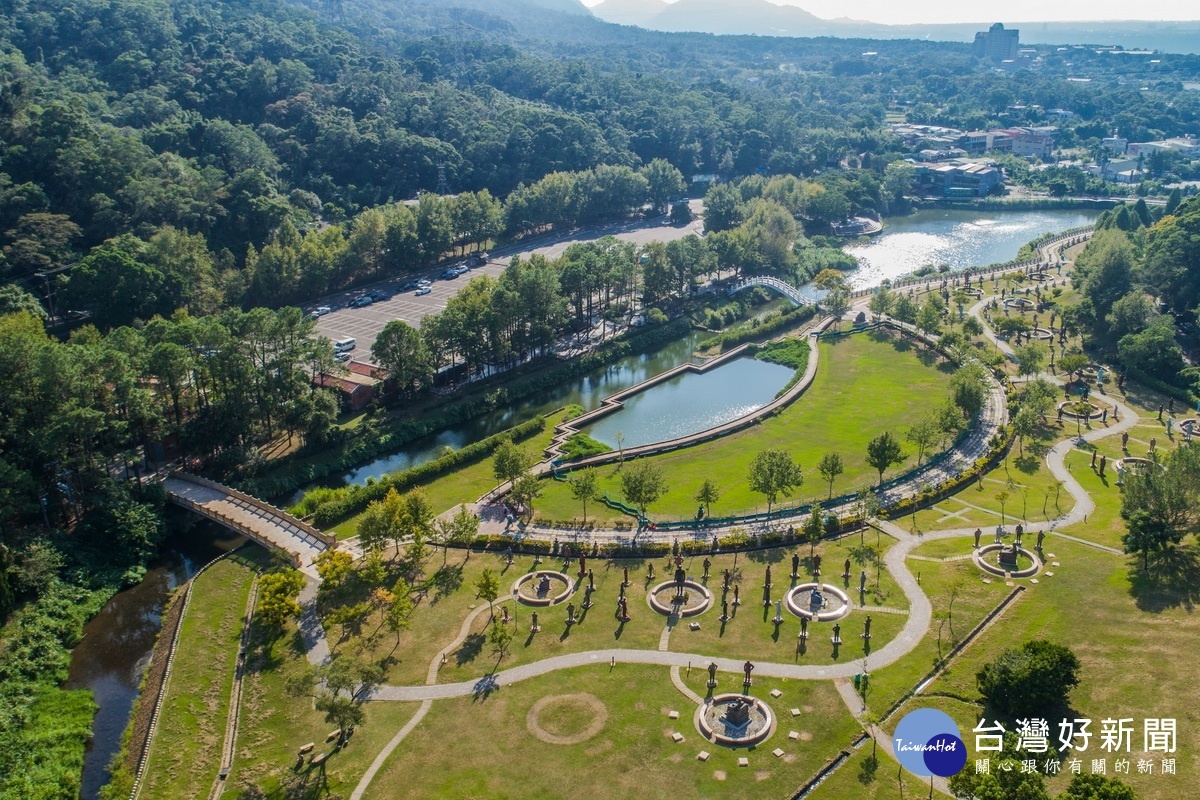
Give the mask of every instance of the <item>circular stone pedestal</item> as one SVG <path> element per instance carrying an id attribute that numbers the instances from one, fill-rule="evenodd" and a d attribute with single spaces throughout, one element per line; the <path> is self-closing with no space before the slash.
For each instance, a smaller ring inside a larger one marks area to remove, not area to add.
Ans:
<path id="1" fill-rule="evenodd" d="M 1148 458 L 1132 457 L 1126 457 L 1120 460 L 1127 471 L 1141 473 L 1150 469 L 1158 463 Z M 1158 465 L 1163 469 L 1162 465 Z"/>
<path id="2" fill-rule="evenodd" d="M 703 736 L 716 744 L 731 748 L 750 747 L 765 741 L 774 733 L 776 725 L 775 716 L 769 706 L 757 698 L 739 694 L 728 693 L 714 696 L 699 706 L 694 717 L 696 728 Z M 727 720 L 728 713 L 739 703 L 749 703 L 748 721 L 740 724 L 730 724 Z"/>
<path id="3" fill-rule="evenodd" d="M 1090 402 L 1086 402 L 1086 406 L 1091 410 L 1086 413 L 1082 413 L 1072 410 L 1080 401 L 1062 401 L 1057 407 L 1063 417 L 1084 420 L 1099 419 L 1103 417 L 1103 410 Z"/>
<path id="4" fill-rule="evenodd" d="M 1036 304 L 1027 298 L 1020 297 L 1018 298 L 1009 298 L 1004 300 L 1004 306 L 1011 309 L 1024 310 L 1035 308 Z"/>
<path id="5" fill-rule="evenodd" d="M 986 572 L 1001 577 L 1010 576 L 1020 578 L 1031 577 L 1038 574 L 1043 566 L 1040 559 L 1035 553 L 1023 548 L 1018 548 L 1018 570 L 999 565 L 998 559 L 1000 550 L 1011 550 L 1011 545 L 991 543 L 980 547 L 973 552 L 972 557 L 976 565 Z M 1020 567 L 1023 558 L 1030 566 Z"/>
<path id="6" fill-rule="evenodd" d="M 1047 341 L 1053 339 L 1054 334 L 1051 330 L 1039 327 L 1034 329 L 1031 333 L 1032 338 L 1038 340 Z"/>
<path id="7" fill-rule="evenodd" d="M 647 602 L 653 610 L 666 616 L 692 617 L 703 613 L 713 605 L 713 595 L 705 586 L 689 578 L 684 584 L 688 600 L 682 606 L 672 602 L 676 591 L 676 585 L 674 581 L 663 582 L 652 588 L 647 595 Z"/>
<path id="8" fill-rule="evenodd" d="M 851 612 L 852 605 L 848 595 L 843 590 L 828 584 L 804 583 L 793 588 L 786 594 L 785 605 L 793 615 L 815 621 L 827 622 L 844 618 Z M 810 606 L 810 599 L 813 588 L 819 588 L 826 601 L 826 605 L 815 613 Z"/>
<path id="9" fill-rule="evenodd" d="M 575 586 L 567 575 L 561 572 L 546 570 L 542 570 L 521 575 L 514 583 L 511 590 L 512 594 L 517 601 L 527 606 L 544 607 L 560 604 L 568 599 L 575 591 Z M 550 578 L 550 591 L 543 596 L 537 595 L 537 586 L 543 576 Z"/>

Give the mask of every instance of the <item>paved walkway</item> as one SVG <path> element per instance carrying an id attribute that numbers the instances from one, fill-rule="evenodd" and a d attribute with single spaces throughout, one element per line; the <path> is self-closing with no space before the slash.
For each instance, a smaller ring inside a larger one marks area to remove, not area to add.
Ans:
<path id="1" fill-rule="evenodd" d="M 286 553 L 300 570 L 311 577 L 317 577 L 312 562 L 317 555 L 330 547 L 332 537 L 320 532 L 289 514 L 266 503 L 237 491 L 186 473 L 175 473 L 163 479 L 162 484 L 171 502 L 194 511 L 269 548 Z"/>

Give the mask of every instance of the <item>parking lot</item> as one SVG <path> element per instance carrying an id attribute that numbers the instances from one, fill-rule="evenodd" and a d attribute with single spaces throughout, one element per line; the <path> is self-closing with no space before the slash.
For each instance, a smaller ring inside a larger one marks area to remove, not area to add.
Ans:
<path id="1" fill-rule="evenodd" d="M 535 241 L 493 251 L 488 262 L 455 279 L 445 281 L 439 277 L 446 269 L 445 265 L 427 274 L 391 279 L 343 293 L 325 297 L 304 306 L 306 312 L 325 305 L 333 310 L 317 320 L 316 332 L 335 341 L 352 337 L 358 342 L 351 354 L 355 360 L 369 360 L 371 346 L 378 334 L 388 322 L 398 319 L 417 327 L 425 316 L 442 311 L 452 297 L 476 274 L 499 275 L 515 255 L 541 254 L 549 258 L 557 258 L 573 243 L 594 241 L 609 235 L 638 244 L 645 244 L 656 241 L 667 242 L 703 232 L 699 216 L 703 209 L 702 201 L 692 200 L 691 206 L 696 219 L 687 225 L 677 226 L 666 223 L 664 218 L 597 226 L 539 237 Z M 360 308 L 350 308 L 351 301 L 369 291 L 382 291 L 392 295 L 390 299 Z M 416 297 L 413 291 L 400 292 L 398 287 L 419 277 L 432 280 L 431 293 Z"/>

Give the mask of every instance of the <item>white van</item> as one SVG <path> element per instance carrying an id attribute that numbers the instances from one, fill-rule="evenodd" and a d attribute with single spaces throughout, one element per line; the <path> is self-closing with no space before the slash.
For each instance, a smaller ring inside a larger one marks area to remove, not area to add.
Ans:
<path id="1" fill-rule="evenodd" d="M 355 338 L 346 338 L 335 342 L 334 347 L 336 353 L 342 353 L 351 351 L 355 349 L 357 345 L 357 342 Z"/>

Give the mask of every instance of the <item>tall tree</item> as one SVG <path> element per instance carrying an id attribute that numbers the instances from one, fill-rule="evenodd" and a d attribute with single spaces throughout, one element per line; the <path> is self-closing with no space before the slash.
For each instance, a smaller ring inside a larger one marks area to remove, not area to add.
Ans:
<path id="1" fill-rule="evenodd" d="M 639 460 L 622 470 L 621 475 L 622 490 L 626 499 L 637 507 L 641 516 L 645 517 L 647 508 L 659 499 L 668 489 L 664 471 L 660 466 L 648 461 Z"/>
<path id="2" fill-rule="evenodd" d="M 867 446 L 867 463 L 878 470 L 880 486 L 883 481 L 883 473 L 893 465 L 903 461 L 904 455 L 899 443 L 890 431 L 886 431 L 871 440 Z"/>
<path id="3" fill-rule="evenodd" d="M 397 388 L 404 396 L 411 397 L 429 385 L 434 375 L 433 360 L 418 330 L 398 319 L 387 323 L 377 336 L 371 347 L 372 358 L 389 373 L 389 379 L 395 382 Z"/>
<path id="4" fill-rule="evenodd" d="M 803 474 L 800 466 L 786 451 L 779 449 L 766 449 L 756 454 L 752 460 L 749 469 L 748 483 L 751 490 L 764 494 L 768 503 L 768 514 L 779 495 L 791 496 L 793 490 L 803 483 Z"/>
<path id="5" fill-rule="evenodd" d="M 828 496 L 832 499 L 832 492 L 833 484 L 837 477 L 844 472 L 844 463 L 842 458 L 838 452 L 833 451 L 824 454 L 818 463 L 817 469 L 819 473 L 828 485 Z"/>

